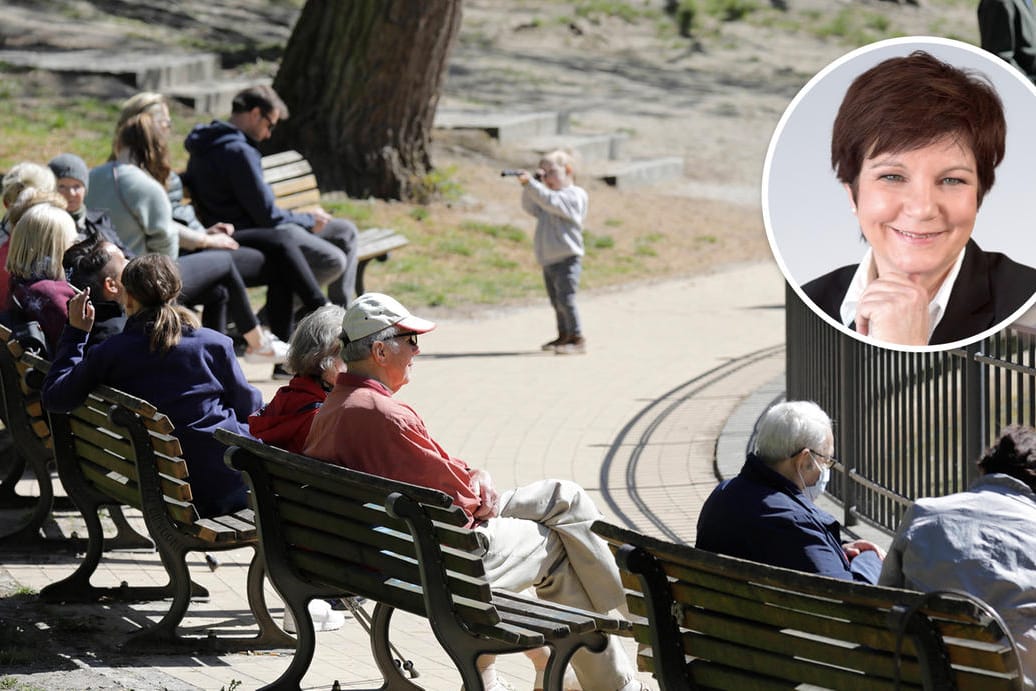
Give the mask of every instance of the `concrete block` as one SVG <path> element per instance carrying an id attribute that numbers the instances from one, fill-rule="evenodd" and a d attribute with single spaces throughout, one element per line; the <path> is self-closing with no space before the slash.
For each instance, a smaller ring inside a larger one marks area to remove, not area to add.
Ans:
<path id="1" fill-rule="evenodd" d="M 243 89 L 260 84 L 271 84 L 271 79 L 235 79 L 233 80 L 210 80 L 169 88 L 165 93 L 169 96 L 201 113 L 207 113 L 219 117 L 224 117 L 230 114 L 233 97 Z"/>
<path id="2" fill-rule="evenodd" d="M 23 67 L 81 74 L 105 74 L 117 77 L 142 90 L 165 91 L 176 85 L 215 79 L 220 69 L 220 57 L 210 53 L 142 53 L 120 54 L 97 50 L 82 50 L 50 53 L 24 50 L 1 50 L 0 62 Z"/>
<path id="3" fill-rule="evenodd" d="M 557 134 L 562 126 L 563 117 L 556 112 L 539 112 L 525 113 L 443 109 L 438 109 L 435 118 L 435 127 L 442 129 L 470 129 L 484 131 L 502 144 L 513 144 L 521 140 L 538 136 Z"/>
<path id="4" fill-rule="evenodd" d="M 611 165 L 594 175 L 609 185 L 619 188 L 627 188 L 656 183 L 681 178 L 684 172 L 684 163 L 682 157 L 665 157 L 625 162 L 621 162 Z"/>
<path id="5" fill-rule="evenodd" d="M 612 153 L 615 149 L 614 139 L 616 135 L 606 134 L 586 134 L 582 135 L 568 134 L 559 134 L 535 137 L 522 142 L 521 146 L 531 151 L 537 156 L 556 149 L 564 149 L 571 150 L 580 159 L 585 162 L 592 161 L 604 161 L 613 159 Z"/>

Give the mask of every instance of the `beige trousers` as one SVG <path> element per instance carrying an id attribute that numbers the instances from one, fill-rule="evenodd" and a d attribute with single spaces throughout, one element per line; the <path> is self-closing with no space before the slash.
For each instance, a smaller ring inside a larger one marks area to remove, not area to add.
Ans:
<path id="1" fill-rule="evenodd" d="M 613 556 L 604 541 L 591 531 L 590 525 L 602 516 L 587 493 L 574 482 L 561 480 L 544 480 L 502 494 L 500 515 L 475 529 L 487 537 L 487 552 L 483 559 L 490 583 L 495 587 L 518 592 L 533 587 L 539 598 L 570 606 L 605 613 L 624 606 L 624 593 Z M 628 657 L 614 636 L 610 636 L 606 650 L 595 654 L 583 648 L 573 655 L 572 665 L 583 689 L 599 691 L 618 691 L 637 676 Z"/>

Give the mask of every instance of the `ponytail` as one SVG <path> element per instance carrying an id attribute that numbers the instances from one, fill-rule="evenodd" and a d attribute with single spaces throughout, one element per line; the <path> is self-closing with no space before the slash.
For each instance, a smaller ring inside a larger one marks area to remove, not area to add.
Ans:
<path id="1" fill-rule="evenodd" d="M 168 256 L 156 254 L 146 254 L 134 258 L 125 267 L 122 277 L 123 288 L 141 305 L 136 317 L 142 319 L 149 324 L 151 352 L 165 353 L 178 344 L 184 329 L 193 330 L 201 325 L 195 313 L 177 304 L 176 300 L 182 290 L 182 284 L 176 264 Z"/>

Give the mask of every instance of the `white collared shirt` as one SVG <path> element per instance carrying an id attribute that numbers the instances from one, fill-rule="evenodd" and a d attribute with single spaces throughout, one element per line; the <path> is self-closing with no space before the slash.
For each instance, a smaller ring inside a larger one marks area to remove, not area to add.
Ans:
<path id="1" fill-rule="evenodd" d="M 861 296 L 871 281 L 877 278 L 877 269 L 874 263 L 872 250 L 869 247 L 852 278 L 840 307 L 840 315 L 842 323 L 847 327 L 855 321 L 857 307 Z M 928 341 L 930 341 L 933 333 L 945 312 L 952 289 L 961 267 L 966 249 L 963 248 L 928 307 L 929 319 Z"/>

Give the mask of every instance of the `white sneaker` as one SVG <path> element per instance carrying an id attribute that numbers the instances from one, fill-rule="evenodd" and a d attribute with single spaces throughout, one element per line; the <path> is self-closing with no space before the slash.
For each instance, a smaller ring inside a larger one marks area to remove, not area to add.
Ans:
<path id="1" fill-rule="evenodd" d="M 308 609 L 316 632 L 333 631 L 341 628 L 344 624 L 345 618 L 343 612 L 334 610 L 326 600 L 320 599 L 314 599 L 309 602 Z M 287 632 L 293 634 L 297 632 L 296 623 L 290 609 L 285 605 L 283 621 L 283 629 Z"/>
<path id="2" fill-rule="evenodd" d="M 259 348 L 246 351 L 244 358 L 246 362 L 254 364 L 283 364 L 286 360 L 289 345 L 278 338 L 274 335 L 263 330 L 261 344 Z"/>

